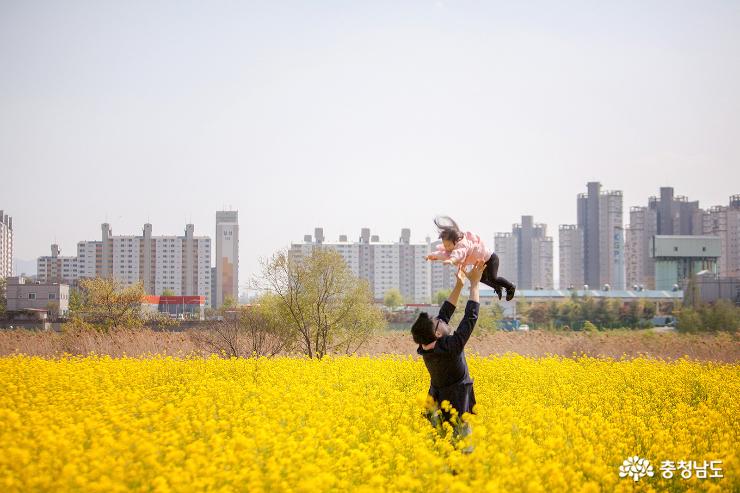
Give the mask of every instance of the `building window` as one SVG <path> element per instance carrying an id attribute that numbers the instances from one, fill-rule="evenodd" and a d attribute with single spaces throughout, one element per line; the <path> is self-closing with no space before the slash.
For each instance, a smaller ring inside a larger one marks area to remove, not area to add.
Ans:
<path id="1" fill-rule="evenodd" d="M 30 300 L 35 300 L 36 298 L 36 293 L 29 293 L 28 298 Z"/>
<path id="2" fill-rule="evenodd" d="M 56 299 L 55 293 L 49 293 L 48 298 L 49 300 L 53 300 Z"/>

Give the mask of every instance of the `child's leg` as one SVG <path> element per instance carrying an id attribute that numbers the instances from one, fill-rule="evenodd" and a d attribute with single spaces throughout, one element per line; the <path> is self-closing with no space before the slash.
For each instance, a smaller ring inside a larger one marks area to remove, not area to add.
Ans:
<path id="1" fill-rule="evenodd" d="M 502 286 L 496 280 L 496 272 L 498 264 L 498 257 L 494 261 L 493 253 L 491 257 L 486 264 L 485 270 L 483 271 L 480 282 L 489 286 L 494 289 L 500 300 L 502 296 Z"/>
<path id="2" fill-rule="evenodd" d="M 499 286 L 503 287 L 509 292 L 514 293 L 515 287 L 511 282 L 506 279 L 502 277 L 498 276 L 499 258 L 496 253 L 492 253 L 491 257 L 488 262 L 484 274 L 487 272 L 489 273 L 489 279 L 494 283 Z"/>

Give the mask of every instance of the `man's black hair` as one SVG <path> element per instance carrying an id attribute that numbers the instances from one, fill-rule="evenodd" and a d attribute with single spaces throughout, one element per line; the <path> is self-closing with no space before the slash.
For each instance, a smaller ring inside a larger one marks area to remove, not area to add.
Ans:
<path id="1" fill-rule="evenodd" d="M 434 324 L 432 320 L 426 312 L 421 312 L 412 326 L 411 331 L 414 342 L 418 344 L 429 344 L 435 341 L 436 339 L 434 328 Z"/>

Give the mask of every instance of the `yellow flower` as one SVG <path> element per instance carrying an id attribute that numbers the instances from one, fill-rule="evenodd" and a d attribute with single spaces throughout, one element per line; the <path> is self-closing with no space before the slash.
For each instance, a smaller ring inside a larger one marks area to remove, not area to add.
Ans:
<path id="1" fill-rule="evenodd" d="M 456 439 L 448 422 L 435 432 L 424 413 L 433 403 L 428 393 L 429 377 L 422 360 L 405 357 L 333 357 L 318 361 L 300 357 L 205 359 L 153 355 L 149 358 L 67 357 L 49 360 L 21 355 L 0 358 L 0 487 L 3 492 L 48 491 L 257 491 L 405 491 L 429 493 L 459 491 L 511 492 L 516 491 L 657 491 L 686 488 L 699 491 L 740 491 L 736 430 L 740 428 L 740 384 L 737 364 L 579 358 L 506 356 L 467 358 L 475 381 L 476 414 L 464 414 L 473 434 Z M 664 480 L 658 470 L 661 461 L 721 461 L 723 479 Z M 649 459 L 656 475 L 638 483 L 618 477 L 619 465 L 634 455 Z M 455 415 L 447 400 L 439 406 Z"/>

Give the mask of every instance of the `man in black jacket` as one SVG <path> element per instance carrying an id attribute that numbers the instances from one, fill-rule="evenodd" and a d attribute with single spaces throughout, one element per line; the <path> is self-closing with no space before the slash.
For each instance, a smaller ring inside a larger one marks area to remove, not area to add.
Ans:
<path id="1" fill-rule="evenodd" d="M 431 380 L 429 395 L 439 404 L 446 400 L 461 418 L 464 412 L 472 413 L 475 400 L 473 389 L 473 381 L 469 374 L 464 352 L 464 348 L 475 326 L 479 311 L 479 283 L 486 264 L 480 261 L 470 272 L 458 271 L 456 284 L 449 297 L 443 304 L 437 316 L 431 318 L 423 311 L 411 328 L 413 340 L 419 345 L 417 353 L 421 355 L 429 372 Z M 470 296 L 465 308 L 464 317 L 453 334 L 449 322 L 455 310 L 466 276 L 470 283 Z M 442 414 L 445 420 L 451 420 L 451 412 L 443 407 Z M 430 419 L 435 424 L 432 415 Z"/>

